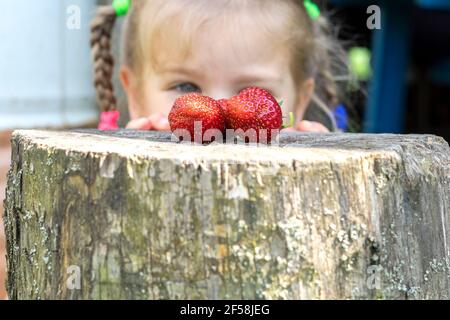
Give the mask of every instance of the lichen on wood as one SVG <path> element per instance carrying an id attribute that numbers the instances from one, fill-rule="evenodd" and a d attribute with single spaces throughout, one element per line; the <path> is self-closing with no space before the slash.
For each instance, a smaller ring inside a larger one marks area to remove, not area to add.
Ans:
<path id="1" fill-rule="evenodd" d="M 450 298 L 449 218 L 450 198 L 449 146 L 443 139 L 432 135 L 300 134 L 282 134 L 279 146 L 264 147 L 214 144 L 207 146 L 172 143 L 168 133 L 128 131 L 106 132 L 83 130 L 63 132 L 19 130 L 14 133 L 12 139 L 12 161 L 5 204 L 5 226 L 7 238 L 8 288 L 10 299 L 310 299 Z M 80 269 L 80 288 L 71 288 L 71 265 Z"/>

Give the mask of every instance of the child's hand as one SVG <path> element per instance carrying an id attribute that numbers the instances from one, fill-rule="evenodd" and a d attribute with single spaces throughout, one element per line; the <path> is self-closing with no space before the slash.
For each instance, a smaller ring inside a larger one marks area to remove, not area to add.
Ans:
<path id="1" fill-rule="evenodd" d="M 135 119 L 129 122 L 126 127 L 127 129 L 144 130 L 169 131 L 170 127 L 168 119 L 159 114 L 155 114 L 148 117 Z M 307 132 L 324 133 L 328 133 L 329 131 L 325 126 L 318 122 L 303 120 L 298 123 L 294 128 L 287 128 L 282 131 L 296 131 Z"/>
<path id="2" fill-rule="evenodd" d="M 303 120 L 298 123 L 296 127 L 296 130 L 306 132 L 325 133 L 331 132 L 324 126 L 324 125 L 318 122 Z"/>
<path id="3" fill-rule="evenodd" d="M 291 131 L 311 132 L 316 133 L 326 133 L 330 132 L 324 125 L 318 122 L 303 120 L 296 124 L 297 125 L 293 128 L 287 128 L 283 130 L 288 132 Z"/>
<path id="4" fill-rule="evenodd" d="M 170 131 L 170 126 L 167 118 L 166 118 L 160 114 L 155 114 L 148 117 L 146 117 L 135 119 L 129 122 L 126 127 L 127 129 L 144 130 L 166 131 Z"/>

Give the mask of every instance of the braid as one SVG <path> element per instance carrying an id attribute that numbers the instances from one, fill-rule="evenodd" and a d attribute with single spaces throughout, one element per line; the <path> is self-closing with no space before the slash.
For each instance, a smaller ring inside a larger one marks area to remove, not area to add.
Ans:
<path id="1" fill-rule="evenodd" d="M 117 108 L 112 79 L 114 67 L 114 61 L 111 49 L 111 40 L 112 32 L 116 19 L 116 12 L 112 6 L 101 6 L 98 10 L 97 14 L 91 24 L 91 44 L 94 67 L 94 83 L 97 93 L 97 102 L 102 112 L 114 110 Z"/>

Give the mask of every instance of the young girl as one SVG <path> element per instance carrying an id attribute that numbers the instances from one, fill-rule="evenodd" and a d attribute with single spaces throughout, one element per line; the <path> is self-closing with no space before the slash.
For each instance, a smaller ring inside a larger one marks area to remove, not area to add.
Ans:
<path id="1" fill-rule="evenodd" d="M 170 130 L 167 118 L 175 98 L 191 92 L 199 92 L 214 99 L 229 98 L 248 86 L 257 86 L 268 90 L 278 101 L 282 101 L 283 117 L 294 111 L 297 121 L 294 129 L 302 131 L 323 132 L 337 130 L 332 112 L 338 101 L 336 85 L 331 70 L 333 63 L 330 59 L 341 55 L 340 46 L 326 33 L 327 23 L 325 16 L 312 14 L 307 5 L 314 5 L 311 1 L 291 0 L 134 0 L 128 10 L 111 6 L 101 7 L 92 25 L 92 44 L 95 63 L 95 83 L 98 94 L 98 102 L 103 111 L 116 110 L 116 102 L 112 86 L 113 60 L 110 50 L 110 37 L 117 14 L 126 14 L 123 36 L 120 79 L 127 96 L 130 119 L 127 128 L 147 130 Z M 322 123 L 303 120 L 308 107 L 309 114 L 321 115 Z"/>

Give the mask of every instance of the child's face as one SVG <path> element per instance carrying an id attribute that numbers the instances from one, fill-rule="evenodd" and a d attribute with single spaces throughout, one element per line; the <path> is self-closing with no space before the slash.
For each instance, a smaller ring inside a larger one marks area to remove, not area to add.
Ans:
<path id="1" fill-rule="evenodd" d="M 257 36 L 238 39 L 227 39 L 226 34 L 219 38 L 212 32 L 205 32 L 194 40 L 187 58 L 181 59 L 171 52 L 166 52 L 157 67 L 144 77 L 139 92 L 130 85 L 133 80 L 133 74 L 127 67 L 122 68 L 121 77 L 127 93 L 131 118 L 135 119 L 157 113 L 167 117 L 176 98 L 190 92 L 198 92 L 215 99 L 228 98 L 236 94 L 243 89 L 252 86 L 258 86 L 271 92 L 278 101 L 283 101 L 282 107 L 284 116 L 294 110 L 297 119 L 301 119 L 308 103 L 314 87 L 314 81 L 310 79 L 300 84 L 296 84 L 292 75 L 290 54 L 287 50 L 275 45 L 268 37 Z"/>

